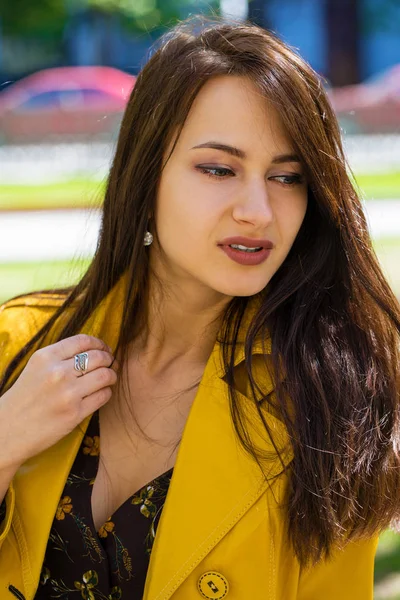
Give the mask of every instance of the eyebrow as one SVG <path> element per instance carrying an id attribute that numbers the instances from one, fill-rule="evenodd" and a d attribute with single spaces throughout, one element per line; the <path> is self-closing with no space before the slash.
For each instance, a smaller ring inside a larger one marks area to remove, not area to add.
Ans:
<path id="1" fill-rule="evenodd" d="M 221 143 L 213 141 L 209 141 L 202 144 L 197 145 L 190 149 L 206 148 L 210 148 L 222 151 L 232 156 L 242 159 L 248 158 L 246 152 L 236 147 Z M 289 153 L 273 156 L 272 163 L 276 164 L 280 164 L 288 162 L 296 162 L 301 163 L 300 157 L 293 153 Z"/>

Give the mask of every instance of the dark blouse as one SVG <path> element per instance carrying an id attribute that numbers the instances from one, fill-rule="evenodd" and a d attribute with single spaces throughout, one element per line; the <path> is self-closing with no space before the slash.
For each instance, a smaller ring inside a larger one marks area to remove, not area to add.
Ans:
<path id="1" fill-rule="evenodd" d="M 95 530 L 91 509 L 91 494 L 99 463 L 100 442 L 99 433 L 99 416 L 97 411 L 91 418 L 87 432 L 69 475 L 57 509 L 50 534 L 38 589 L 34 600 L 60 599 L 67 600 L 79 597 L 89 600 L 114 600 L 121 599 L 138 600 L 142 599 L 149 560 L 161 512 L 164 504 L 173 470 L 169 470 L 144 486 L 122 504 L 99 530 Z"/>

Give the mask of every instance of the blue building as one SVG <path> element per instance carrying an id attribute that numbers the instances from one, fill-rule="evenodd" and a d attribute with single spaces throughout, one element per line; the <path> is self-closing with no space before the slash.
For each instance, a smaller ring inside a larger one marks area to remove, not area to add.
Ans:
<path id="1" fill-rule="evenodd" d="M 363 80 L 395 64 L 400 62 L 400 0 L 262 0 L 264 24 L 278 33 L 291 45 L 298 48 L 301 54 L 312 64 L 315 69 L 325 76 L 335 85 L 343 85 Z M 250 16 L 253 2 L 258 9 L 261 3 L 257 0 L 249 2 Z"/>

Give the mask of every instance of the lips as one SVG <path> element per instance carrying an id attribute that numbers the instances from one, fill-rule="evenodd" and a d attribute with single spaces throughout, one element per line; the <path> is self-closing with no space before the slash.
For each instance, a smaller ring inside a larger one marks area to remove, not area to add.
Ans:
<path id="1" fill-rule="evenodd" d="M 225 246 L 238 245 L 245 246 L 249 248 L 273 249 L 274 245 L 270 240 L 265 239 L 249 238 L 241 236 L 236 236 L 234 237 L 229 237 L 224 239 L 218 243 L 218 246 Z"/>
<path id="2" fill-rule="evenodd" d="M 262 239 L 248 238 L 240 236 L 226 238 L 219 243 L 218 242 L 218 247 L 233 261 L 247 267 L 259 265 L 265 261 L 269 256 L 274 246 L 274 245 L 270 240 Z M 236 246 L 243 246 L 247 248 L 259 248 L 255 251 L 252 251 L 236 248 Z"/>

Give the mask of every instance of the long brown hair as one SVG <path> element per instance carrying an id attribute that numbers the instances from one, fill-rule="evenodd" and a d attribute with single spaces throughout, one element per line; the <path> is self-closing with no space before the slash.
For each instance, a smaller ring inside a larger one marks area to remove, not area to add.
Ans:
<path id="1" fill-rule="evenodd" d="M 309 184 L 309 201 L 304 221 L 288 257 L 261 293 L 262 301 L 246 334 L 246 367 L 266 435 L 272 436 L 260 404 L 256 400 L 263 392 L 252 374 L 251 349 L 256 337 L 271 335 L 273 373 L 286 372 L 283 382 L 277 375 L 275 393 L 263 400 L 274 405 L 286 426 L 294 452 L 287 500 L 288 532 L 301 565 L 329 556 L 334 544 L 344 540 L 379 533 L 399 516 L 400 479 L 399 446 L 399 306 L 377 262 L 358 195 L 349 178 L 338 125 L 319 77 L 303 59 L 274 35 L 252 24 L 192 18 L 165 34 L 140 73 L 127 106 L 105 194 L 101 232 L 94 259 L 79 284 L 65 291 L 65 303 L 10 364 L 1 383 L 0 392 L 8 386 L 16 366 L 41 341 L 64 311 L 77 304 L 72 315 L 57 338 L 73 336 L 125 272 L 128 282 L 118 347 L 122 349 L 146 326 L 149 263 L 143 237 L 154 207 L 163 164 L 163 154 L 176 133 L 179 135 L 194 99 L 205 82 L 218 75 L 241 75 L 253 81 L 267 100 L 277 106 L 292 143 L 303 162 Z M 239 327 L 249 299 L 238 296 L 229 303 L 221 331 L 233 421 L 241 444 L 261 465 L 262 459 L 246 433 L 243 411 L 234 386 L 233 360 Z"/>

